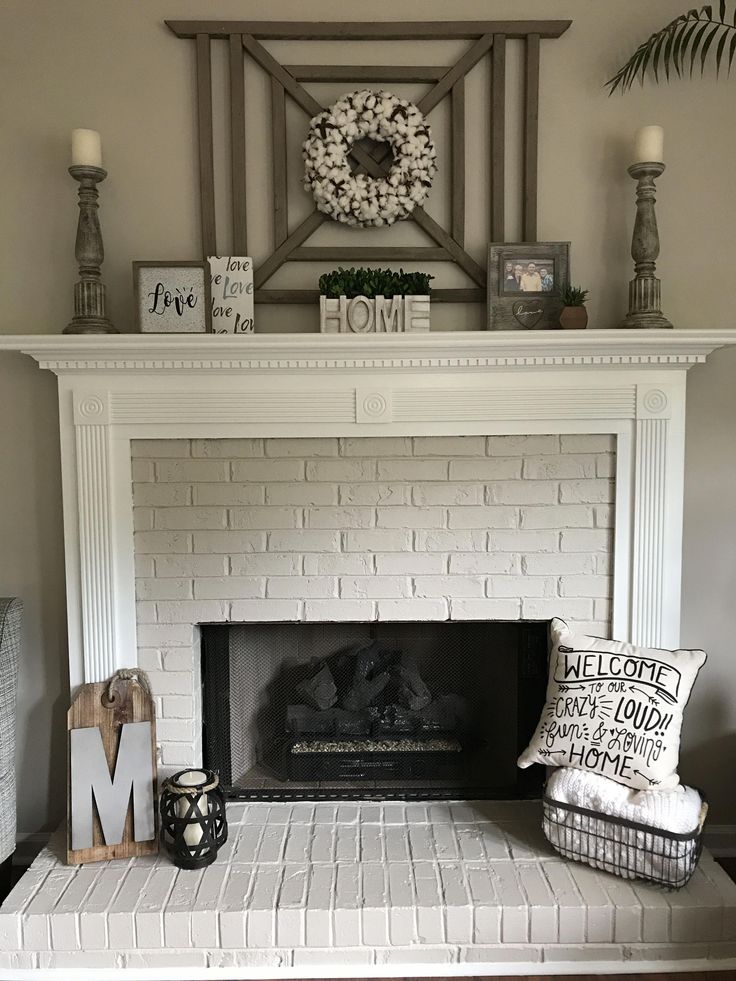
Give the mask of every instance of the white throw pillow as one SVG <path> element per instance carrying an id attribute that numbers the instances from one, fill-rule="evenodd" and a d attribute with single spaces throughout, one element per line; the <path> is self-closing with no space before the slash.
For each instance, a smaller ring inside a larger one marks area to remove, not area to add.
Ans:
<path id="1" fill-rule="evenodd" d="M 526 750 L 519 756 L 518 765 L 523 769 L 534 763 L 585 769 L 637 789 L 675 787 L 680 781 L 677 773 L 682 716 L 699 670 L 707 658 L 702 650 L 658 650 L 572 633 L 565 622 L 555 618 L 550 626 L 552 647 L 546 701 L 538 726 Z"/>

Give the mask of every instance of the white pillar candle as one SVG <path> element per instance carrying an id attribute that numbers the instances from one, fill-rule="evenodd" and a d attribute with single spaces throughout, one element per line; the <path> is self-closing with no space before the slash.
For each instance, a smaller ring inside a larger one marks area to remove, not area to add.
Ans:
<path id="1" fill-rule="evenodd" d="M 663 127 L 656 125 L 651 125 L 640 128 L 636 133 L 634 143 L 634 163 L 647 162 L 663 162 L 664 158 L 663 151 Z"/>
<path id="2" fill-rule="evenodd" d="M 198 770 L 193 770 L 182 773 L 177 780 L 178 785 L 182 787 L 195 787 L 206 782 L 208 774 Z M 187 845 L 193 847 L 199 844 L 203 836 L 202 826 L 198 823 L 186 827 L 183 836 Z M 189 806 L 188 798 L 182 796 L 177 803 L 177 813 L 180 818 L 186 817 Z M 208 812 L 208 799 L 206 794 L 202 794 L 197 801 L 197 805 L 201 814 L 205 816 Z"/>
<path id="3" fill-rule="evenodd" d="M 102 168 L 101 138 L 99 132 L 88 129 L 74 129 L 72 133 L 71 148 L 72 166 L 86 166 Z"/>

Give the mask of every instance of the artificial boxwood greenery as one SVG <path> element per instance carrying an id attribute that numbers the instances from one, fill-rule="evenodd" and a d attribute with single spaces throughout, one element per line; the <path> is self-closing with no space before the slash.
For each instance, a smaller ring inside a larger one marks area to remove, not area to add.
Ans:
<path id="1" fill-rule="evenodd" d="M 331 298 L 364 296 L 368 298 L 416 295 L 428 295 L 431 289 L 430 282 L 434 277 L 425 273 L 397 271 L 387 269 L 357 268 L 346 269 L 339 267 L 338 269 L 322 275 L 319 280 L 319 287 L 321 295 Z"/>

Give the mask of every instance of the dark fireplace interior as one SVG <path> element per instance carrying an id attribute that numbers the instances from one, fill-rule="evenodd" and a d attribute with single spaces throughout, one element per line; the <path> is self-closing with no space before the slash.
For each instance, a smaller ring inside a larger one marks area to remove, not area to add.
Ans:
<path id="1" fill-rule="evenodd" d="M 205 766 L 218 771 L 230 797 L 249 799 L 405 799 L 438 798 L 513 799 L 540 796 L 544 768 L 517 769 L 515 760 L 531 735 L 544 702 L 547 658 L 547 622 L 460 621 L 456 622 L 281 623 L 215 625 L 202 627 L 202 657 Z"/>

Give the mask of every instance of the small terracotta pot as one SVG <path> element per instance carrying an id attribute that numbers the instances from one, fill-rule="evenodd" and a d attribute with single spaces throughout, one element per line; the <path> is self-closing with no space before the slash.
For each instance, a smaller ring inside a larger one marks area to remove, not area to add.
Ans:
<path id="1" fill-rule="evenodd" d="M 560 316 L 560 324 L 563 329 L 583 329 L 587 327 L 588 319 L 587 309 L 583 306 L 565 306 Z"/>

